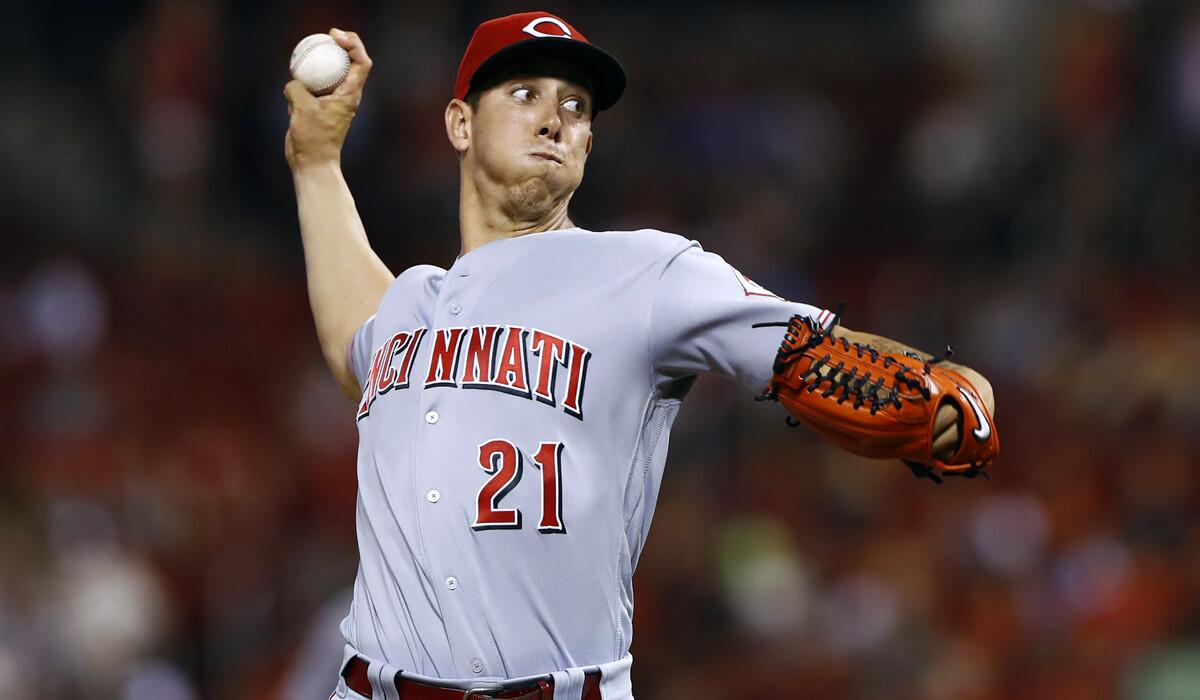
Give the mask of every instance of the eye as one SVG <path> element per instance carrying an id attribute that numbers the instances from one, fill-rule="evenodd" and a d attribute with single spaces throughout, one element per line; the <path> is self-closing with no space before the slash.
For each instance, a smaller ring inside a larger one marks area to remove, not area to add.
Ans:
<path id="1" fill-rule="evenodd" d="M 532 91 L 526 87 L 518 87 L 513 89 L 511 94 L 520 102 L 528 102 L 532 97 Z"/>
<path id="2" fill-rule="evenodd" d="M 580 115 L 584 113 L 584 102 L 578 98 L 569 98 L 562 103 L 564 107 L 570 111 Z"/>

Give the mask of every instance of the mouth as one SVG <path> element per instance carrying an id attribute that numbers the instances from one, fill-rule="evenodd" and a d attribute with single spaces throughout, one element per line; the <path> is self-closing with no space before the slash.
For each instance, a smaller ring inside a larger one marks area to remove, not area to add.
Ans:
<path id="1" fill-rule="evenodd" d="M 549 161 L 561 165 L 563 164 L 562 159 L 554 155 L 547 152 L 534 152 L 530 154 L 533 157 Z"/>

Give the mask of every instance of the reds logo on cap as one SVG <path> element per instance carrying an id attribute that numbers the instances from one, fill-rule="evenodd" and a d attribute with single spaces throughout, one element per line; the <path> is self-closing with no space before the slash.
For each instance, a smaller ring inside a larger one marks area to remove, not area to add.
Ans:
<path id="1" fill-rule="evenodd" d="M 455 83 L 454 97 L 463 100 L 475 85 L 477 79 L 514 60 L 535 56 L 547 56 L 561 59 L 579 69 L 591 81 L 596 112 L 609 108 L 619 99 L 625 88 L 626 78 L 620 63 L 607 52 L 591 44 L 582 33 L 561 18 L 546 12 L 530 12 L 510 15 L 485 22 L 477 27 L 464 53 Z"/>
<path id="2" fill-rule="evenodd" d="M 573 35 L 569 26 L 561 20 L 552 16 L 542 16 L 531 21 L 524 27 L 522 31 L 536 37 L 559 36 L 572 37 Z M 559 28 L 562 32 L 548 34 L 538 31 L 537 27 L 541 24 L 545 24 L 547 23 Z"/>

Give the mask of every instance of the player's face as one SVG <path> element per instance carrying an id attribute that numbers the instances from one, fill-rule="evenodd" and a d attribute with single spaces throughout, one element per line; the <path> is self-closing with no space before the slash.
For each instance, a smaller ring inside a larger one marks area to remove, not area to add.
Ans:
<path id="1" fill-rule="evenodd" d="M 579 187 L 591 145 L 592 95 L 585 85 L 567 75 L 562 76 L 516 72 L 481 94 L 471 118 L 469 151 L 464 162 L 477 170 L 477 174 L 508 191 L 518 200 L 511 203 L 536 209 L 561 201 Z"/>

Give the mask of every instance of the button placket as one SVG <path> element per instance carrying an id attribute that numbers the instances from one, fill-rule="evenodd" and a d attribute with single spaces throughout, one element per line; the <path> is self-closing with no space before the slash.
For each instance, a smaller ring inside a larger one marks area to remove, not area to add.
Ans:
<path id="1" fill-rule="evenodd" d="M 424 454 L 440 452 L 439 448 L 449 446 L 443 444 L 450 436 L 441 436 L 441 411 L 450 410 L 452 397 L 435 390 L 431 393 L 421 387 L 422 391 L 418 400 L 427 409 L 420 415 L 425 424 L 425 430 L 418 429 L 419 439 L 426 450 Z M 462 295 L 466 290 L 468 271 L 459 269 L 456 277 L 448 276 L 438 295 L 437 310 L 431 321 L 439 327 L 459 326 L 466 322 L 460 318 L 465 312 Z M 427 485 L 424 497 L 427 507 L 417 509 L 420 520 L 427 524 L 443 523 L 446 517 L 453 517 L 454 504 L 447 500 L 448 507 L 440 505 L 443 495 L 438 488 L 432 488 L 432 484 L 442 484 L 440 472 L 435 474 L 429 461 L 418 459 L 417 482 Z M 450 601 L 457 597 L 460 583 L 456 576 L 445 573 L 445 568 L 453 568 L 455 564 L 444 559 L 444 552 L 435 547 L 428 549 L 430 571 L 443 570 L 444 593 L 437 597 L 447 596 L 439 605 L 456 605 Z M 486 667 L 480 658 L 472 658 L 469 664 L 472 669 L 472 675 L 485 673 Z M 417 490 L 417 499 L 422 498 Z"/>

